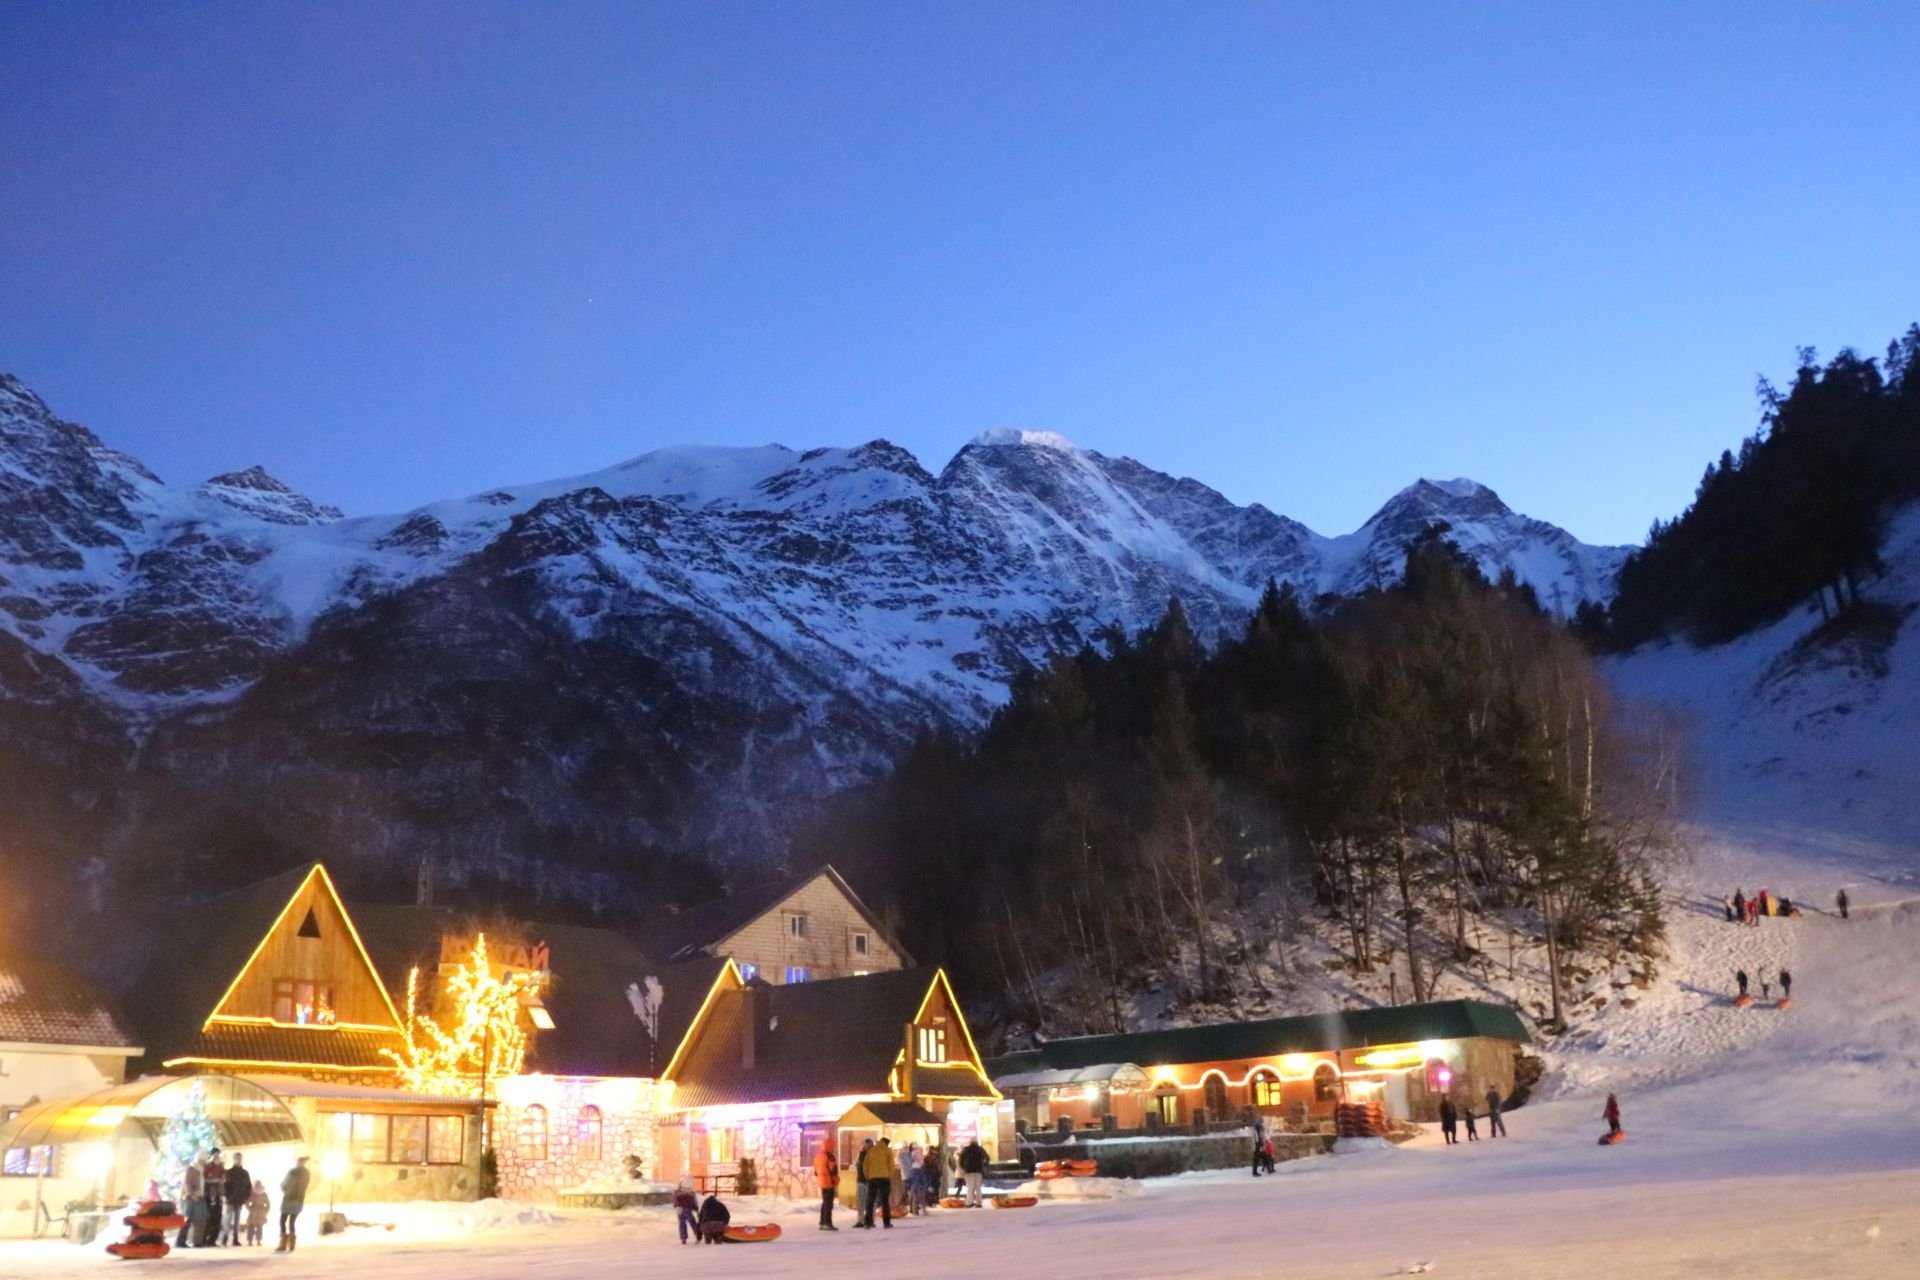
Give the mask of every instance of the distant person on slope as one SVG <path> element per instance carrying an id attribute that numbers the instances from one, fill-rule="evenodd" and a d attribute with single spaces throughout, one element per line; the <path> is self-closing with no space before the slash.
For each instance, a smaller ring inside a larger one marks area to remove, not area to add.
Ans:
<path id="1" fill-rule="evenodd" d="M 1508 1136 L 1502 1114 L 1502 1098 L 1496 1086 L 1490 1086 L 1487 1091 L 1486 1098 L 1488 1104 L 1489 1138 Z"/>
<path id="2" fill-rule="evenodd" d="M 1780 981 L 1783 993 L 1783 1000 L 1791 998 L 1792 977 L 1790 971 L 1782 969 L 1780 973 Z"/>
<path id="3" fill-rule="evenodd" d="M 1722 901 L 1725 917 L 1725 921 L 1731 923 L 1736 921 L 1736 912 L 1733 899 L 1727 896 L 1723 896 Z"/>
<path id="4" fill-rule="evenodd" d="M 1451 1099 L 1443 1096 L 1439 1106 L 1439 1121 L 1446 1145 L 1457 1145 L 1457 1126 L 1458 1120 L 1457 1111 Z"/>
<path id="5" fill-rule="evenodd" d="M 1603 1111 L 1603 1115 L 1609 1126 L 1609 1133 L 1618 1135 L 1621 1131 L 1620 1108 L 1616 1097 L 1613 1093 L 1609 1093 Z"/>
<path id="6" fill-rule="evenodd" d="M 1475 1142 L 1479 1141 L 1476 1116 L 1470 1103 L 1463 1108 L 1463 1112 L 1468 1142 Z"/>
<path id="7" fill-rule="evenodd" d="M 1733 898 L 1733 914 L 1732 919 L 1737 923 L 1745 923 L 1747 916 L 1747 902 L 1743 891 L 1737 890 Z"/>
<path id="8" fill-rule="evenodd" d="M 1836 904 L 1840 915 L 1843 921 L 1848 919 L 1849 905 L 1849 897 L 1843 888 L 1836 894 Z"/>
<path id="9" fill-rule="evenodd" d="M 1749 977 L 1742 968 L 1736 972 L 1736 981 L 1738 989 L 1738 995 L 1744 999 L 1748 994 Z"/>

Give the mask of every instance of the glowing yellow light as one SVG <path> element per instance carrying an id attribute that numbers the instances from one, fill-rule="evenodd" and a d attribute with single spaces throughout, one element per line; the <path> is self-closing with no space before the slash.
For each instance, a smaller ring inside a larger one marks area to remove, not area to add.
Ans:
<path id="1" fill-rule="evenodd" d="M 76 1167 L 83 1177 L 95 1181 L 103 1178 L 110 1172 L 113 1162 L 112 1147 L 106 1143 L 90 1143 L 78 1148 L 74 1156 Z"/>
<path id="2" fill-rule="evenodd" d="M 1100 1095 L 1100 1087 L 1096 1082 L 1085 1085 L 1082 1092 L 1084 1100 L 1089 1103 L 1097 1103 Z"/>
<path id="3" fill-rule="evenodd" d="M 1358 1066 L 1375 1068 L 1412 1066 L 1423 1062 L 1430 1056 L 1424 1046 L 1403 1046 L 1374 1050 L 1360 1055 L 1355 1059 Z"/>
<path id="4" fill-rule="evenodd" d="M 446 982 L 445 1001 L 450 1010 L 451 1024 L 444 1029 L 434 1018 L 418 1011 L 418 968 L 409 972 L 404 1056 L 383 1048 L 380 1052 L 394 1062 L 404 1083 L 419 1092 L 458 1097 L 479 1097 L 482 1080 L 509 1078 L 521 1072 L 528 1042 L 520 1017 L 525 1001 L 538 995 L 540 979 L 538 974 L 520 973 L 494 978 L 488 963 L 484 933 L 476 936 L 468 962 L 453 969 Z"/>
<path id="5" fill-rule="evenodd" d="M 345 1175 L 348 1167 L 348 1156 L 346 1152 L 338 1149 L 326 1152 L 321 1161 L 322 1174 L 330 1181 L 336 1181 Z"/>
<path id="6" fill-rule="evenodd" d="M 102 1108 L 89 1117 L 85 1123 L 89 1127 L 113 1128 L 118 1126 L 128 1113 L 129 1108 L 125 1106 Z"/>
<path id="7" fill-rule="evenodd" d="M 1311 1055 L 1303 1053 L 1292 1053 L 1283 1056 L 1280 1061 L 1284 1074 L 1293 1077 L 1304 1077 L 1310 1073 L 1313 1062 Z"/>

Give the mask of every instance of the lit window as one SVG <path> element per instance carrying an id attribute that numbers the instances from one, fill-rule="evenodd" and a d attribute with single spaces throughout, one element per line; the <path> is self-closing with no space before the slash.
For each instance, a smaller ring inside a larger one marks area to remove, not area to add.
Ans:
<path id="1" fill-rule="evenodd" d="M 1337 1101 L 1340 1091 L 1340 1073 L 1332 1063 L 1323 1061 L 1315 1069 L 1313 1075 L 1314 1090 L 1316 1102 Z"/>
<path id="2" fill-rule="evenodd" d="M 808 935 L 808 916 L 803 913 L 788 913 L 786 917 L 789 935 L 794 938 L 805 939 Z"/>
<path id="3" fill-rule="evenodd" d="M 713 1128 L 707 1132 L 708 1158 L 710 1162 L 729 1162 L 737 1159 L 738 1143 L 738 1130 L 733 1128 Z"/>
<path id="4" fill-rule="evenodd" d="M 388 1150 L 391 1116 L 376 1114 L 357 1114 L 352 1117 L 352 1158 L 358 1164 L 383 1164 L 389 1162 Z"/>
<path id="5" fill-rule="evenodd" d="M 398 1164 L 425 1164 L 428 1158 L 427 1116 L 421 1115 L 397 1115 L 392 1117 L 390 1127 L 391 1139 L 388 1162 Z"/>
<path id="6" fill-rule="evenodd" d="M 459 1116 L 431 1116 L 429 1120 L 428 1162 L 432 1164 L 461 1164 L 464 1158 L 464 1118 Z"/>
<path id="7" fill-rule="evenodd" d="M 600 1160 L 602 1152 L 602 1114 L 597 1106 L 587 1105 L 582 1108 L 577 1118 L 576 1131 L 576 1154 L 580 1159 L 596 1162 Z"/>
<path id="8" fill-rule="evenodd" d="M 1175 1124 L 1179 1123 L 1180 1099 L 1177 1092 L 1169 1090 L 1156 1094 L 1152 1099 L 1153 1110 L 1163 1124 Z"/>
<path id="9" fill-rule="evenodd" d="M 8 1149 L 4 1155 L 4 1163 L 0 1165 L 0 1172 L 7 1176 L 52 1176 L 54 1172 L 54 1149 L 50 1144 L 32 1147 Z"/>
<path id="10" fill-rule="evenodd" d="M 851 975 L 857 977 L 864 976 L 868 976 L 871 971 L 867 969 L 855 969 Z"/>
<path id="11" fill-rule="evenodd" d="M 804 966 L 788 966 L 785 970 L 785 977 L 784 981 L 788 984 L 805 983 L 809 978 L 809 969 Z"/>
<path id="12" fill-rule="evenodd" d="M 330 983 L 280 978 L 273 983 L 272 1017 L 275 1022 L 291 1025 L 331 1025 L 335 1020 L 334 986 Z"/>
<path id="13" fill-rule="evenodd" d="M 751 963 L 742 963 L 738 966 L 743 980 L 750 982 L 756 978 L 758 973 L 758 965 Z"/>
<path id="14" fill-rule="evenodd" d="M 861 956 L 869 955 L 869 934 L 863 931 L 857 931 L 852 934 L 852 949 L 854 954 Z"/>
<path id="15" fill-rule="evenodd" d="M 1280 1107 L 1283 1102 L 1283 1089 L 1281 1080 L 1272 1072 L 1263 1070 L 1255 1074 L 1252 1080 L 1252 1095 L 1253 1105 L 1258 1108 Z"/>
<path id="16" fill-rule="evenodd" d="M 521 1113 L 518 1134 L 518 1151 L 520 1160 L 532 1162 L 543 1161 L 547 1158 L 548 1136 L 547 1112 L 543 1105 L 532 1104 Z"/>
<path id="17" fill-rule="evenodd" d="M 920 1027 L 918 1031 L 918 1057 L 921 1062 L 942 1063 L 946 1061 L 946 1033 L 943 1027 Z"/>

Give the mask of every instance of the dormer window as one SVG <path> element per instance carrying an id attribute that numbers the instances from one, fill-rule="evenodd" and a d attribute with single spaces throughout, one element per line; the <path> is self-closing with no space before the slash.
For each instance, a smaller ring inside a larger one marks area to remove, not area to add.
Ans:
<path id="1" fill-rule="evenodd" d="M 853 954 L 864 957 L 869 954 L 870 943 L 868 933 L 864 931 L 854 931 L 851 936 Z"/>
<path id="2" fill-rule="evenodd" d="M 946 1062 L 946 1030 L 942 1027 L 920 1027 L 918 1031 L 918 1060 L 925 1063 L 942 1063 Z"/>
<path id="3" fill-rule="evenodd" d="M 805 913 L 786 913 L 787 931 L 791 938 L 804 939 L 809 936 L 808 917 Z"/>

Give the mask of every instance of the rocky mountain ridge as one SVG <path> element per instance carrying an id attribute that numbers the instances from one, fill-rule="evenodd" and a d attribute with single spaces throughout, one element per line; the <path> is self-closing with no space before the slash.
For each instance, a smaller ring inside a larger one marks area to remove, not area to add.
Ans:
<path id="1" fill-rule="evenodd" d="M 1626 548 L 1588 547 L 1470 481 L 1416 482 L 1354 533 L 1328 538 L 1259 505 L 1237 506 L 1209 487 L 1037 432 L 990 431 L 962 448 L 937 475 L 883 439 L 853 448 L 665 448 L 594 473 L 430 504 L 406 514 L 347 518 L 298 494 L 256 466 L 181 489 L 56 414 L 19 381 L 0 375 L 0 748 L 19 760 L 89 760 L 77 781 L 62 769 L 55 782 L 108 857 L 170 839 L 191 844 L 222 823 L 241 844 L 251 823 L 300 848 L 387 866 L 427 856 L 510 875 L 532 863 L 615 875 L 631 849 L 695 847 L 747 854 L 773 849 L 797 805 L 875 770 L 927 726 L 981 723 L 1022 665 L 1088 641 L 1105 624 L 1141 628 L 1178 595 L 1200 635 L 1236 626 L 1271 577 L 1313 596 L 1359 592 L 1394 580 L 1406 541 L 1439 520 L 1491 575 L 1511 569 L 1562 612 L 1606 595 Z"/>

